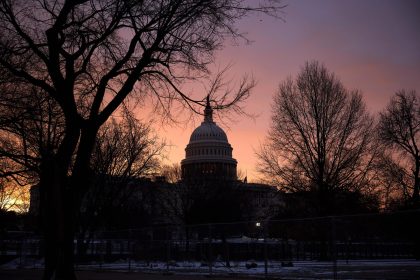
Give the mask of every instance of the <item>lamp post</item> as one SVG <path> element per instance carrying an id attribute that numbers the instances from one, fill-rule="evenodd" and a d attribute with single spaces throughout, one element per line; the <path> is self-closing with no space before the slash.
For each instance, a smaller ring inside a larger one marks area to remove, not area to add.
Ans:
<path id="1" fill-rule="evenodd" d="M 263 249 L 264 253 L 264 269 L 265 279 L 268 279 L 268 252 L 267 248 L 266 231 L 266 224 L 265 222 L 262 226 L 261 222 L 256 221 L 255 225 L 258 229 L 262 228 L 261 233 L 262 231 L 264 245 Z"/>

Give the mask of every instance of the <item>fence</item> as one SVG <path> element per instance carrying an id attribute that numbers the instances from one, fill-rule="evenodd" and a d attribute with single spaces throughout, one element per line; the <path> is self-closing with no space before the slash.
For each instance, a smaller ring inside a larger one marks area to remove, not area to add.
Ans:
<path id="1" fill-rule="evenodd" d="M 260 274 L 266 277 L 274 275 L 300 275 L 304 273 L 329 273 L 334 280 L 344 271 L 356 271 L 355 266 L 369 274 L 370 267 L 381 266 L 385 263 L 389 267 L 397 265 L 404 266 L 413 275 L 418 272 L 419 263 L 413 260 L 419 257 L 420 211 L 410 211 L 397 213 L 326 217 L 316 218 L 210 224 L 189 226 L 171 225 L 164 225 L 127 230 L 95 232 L 91 239 L 75 240 L 76 263 L 79 269 L 108 269 L 130 271 L 159 271 L 169 273 L 187 273 L 191 272 L 210 274 Z M 9 232 L 0 242 L 0 256 L 3 262 L 13 260 L 17 265 L 35 267 L 42 266 L 42 240 L 30 233 Z"/>

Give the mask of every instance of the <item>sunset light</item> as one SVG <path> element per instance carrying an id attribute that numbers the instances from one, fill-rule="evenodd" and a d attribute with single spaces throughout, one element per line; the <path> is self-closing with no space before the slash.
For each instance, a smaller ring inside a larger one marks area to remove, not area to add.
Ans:
<path id="1" fill-rule="evenodd" d="M 248 177 L 256 181 L 260 177 L 256 171 L 257 160 L 254 152 L 264 140 L 270 123 L 272 99 L 280 83 L 290 76 L 295 76 L 306 61 L 317 60 L 333 71 L 347 88 L 359 90 L 362 94 L 370 111 L 375 114 L 384 108 L 393 94 L 402 88 L 413 89 L 420 89 L 420 36 L 417 28 L 420 24 L 420 19 L 416 13 L 420 8 L 418 1 L 408 1 L 401 3 L 394 1 L 290 1 L 282 16 L 283 20 L 264 18 L 257 15 L 244 19 L 239 23 L 238 28 L 247 32 L 246 37 L 251 40 L 250 44 L 227 42 L 227 46 L 216 55 L 215 65 L 234 64 L 228 76 L 238 79 L 245 73 L 252 74 L 258 82 L 250 98 L 244 105 L 246 112 L 254 114 L 256 119 L 239 116 L 233 116 L 234 120 L 221 125 L 225 128 L 234 149 L 233 154 L 238 161 L 238 169 L 248 171 Z M 194 124 L 162 127 L 159 131 L 161 136 L 169 140 L 172 145 L 169 151 L 169 162 L 180 162 L 185 156 L 184 150 L 191 132 L 199 124 L 201 117 Z M 202 88 L 196 95 L 203 97 L 207 94 Z"/>
<path id="2" fill-rule="evenodd" d="M 420 0 L 44 0 L 40 1 L 0 0 L 0 279 L 17 280 L 35 279 L 52 280 L 194 280 L 209 277 L 215 280 L 234 279 L 348 279 L 420 279 Z"/>

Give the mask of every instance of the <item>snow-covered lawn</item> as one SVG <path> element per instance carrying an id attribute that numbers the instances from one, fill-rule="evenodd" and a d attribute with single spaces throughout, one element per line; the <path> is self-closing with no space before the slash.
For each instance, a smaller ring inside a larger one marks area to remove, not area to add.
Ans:
<path id="1" fill-rule="evenodd" d="M 333 262 L 308 261 L 293 261 L 292 266 L 284 267 L 281 262 L 268 261 L 267 265 L 267 272 L 270 277 L 280 277 L 288 279 L 334 279 L 334 271 L 339 279 L 420 279 L 420 261 L 403 259 L 390 259 L 388 260 L 352 260 L 347 263 L 346 261 L 338 261 L 335 268 Z M 183 274 L 206 275 L 212 274 L 217 275 L 262 276 L 265 274 L 265 266 L 264 262 L 256 261 L 238 262 L 232 261 L 229 268 L 223 261 L 216 261 L 210 268 L 207 264 L 198 262 L 142 262 L 123 260 L 110 263 L 105 263 L 93 262 L 88 264 L 78 265 L 77 269 L 83 271 L 96 270 L 128 272 L 164 273 Z M 25 259 L 17 258 L 1 266 L 0 269 L 25 269 L 42 268 L 43 264 L 43 260 Z"/>

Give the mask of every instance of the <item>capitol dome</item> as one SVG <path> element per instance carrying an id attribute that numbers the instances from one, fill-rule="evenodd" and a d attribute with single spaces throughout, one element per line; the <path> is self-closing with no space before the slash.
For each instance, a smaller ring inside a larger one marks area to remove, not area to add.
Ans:
<path id="1" fill-rule="evenodd" d="M 228 140 L 225 132 L 217 125 L 213 122 L 203 122 L 200 126 L 195 129 L 191 135 L 189 144 L 190 143 L 203 141 L 205 142 L 210 140 L 213 141 L 228 142 Z"/>
<path id="2" fill-rule="evenodd" d="M 213 121 L 212 114 L 213 111 L 210 105 L 209 98 L 207 98 L 207 104 L 204 113 L 204 120 L 199 127 L 196 128 L 191 135 L 189 143 L 185 149 L 186 153 L 185 159 L 181 161 L 182 179 L 186 181 L 200 181 L 204 179 L 231 180 L 236 180 L 237 176 L 236 172 L 237 162 L 232 156 L 232 148 L 228 141 L 226 133 Z"/>

